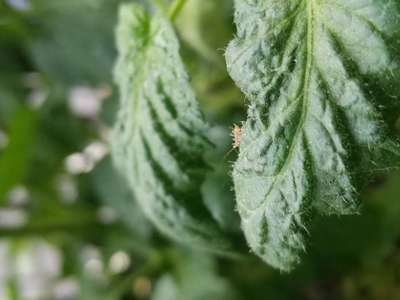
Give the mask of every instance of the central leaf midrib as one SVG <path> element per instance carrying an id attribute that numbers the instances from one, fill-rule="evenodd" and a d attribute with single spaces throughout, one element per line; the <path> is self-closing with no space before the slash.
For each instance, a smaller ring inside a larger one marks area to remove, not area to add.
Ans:
<path id="1" fill-rule="evenodd" d="M 154 48 L 153 39 L 159 32 L 160 27 L 158 23 L 157 26 L 152 33 L 151 31 L 147 39 L 146 45 L 143 50 L 142 48 L 143 58 L 142 62 L 139 66 L 138 74 L 140 74 L 138 78 L 134 79 L 137 85 L 132 98 L 137 101 L 133 101 L 133 114 L 134 116 L 133 121 L 133 125 L 134 130 L 133 134 L 137 133 L 140 127 L 141 126 L 136 124 L 144 124 L 140 121 L 141 119 L 140 106 L 141 98 L 144 98 L 140 96 L 142 92 L 144 84 L 147 80 L 148 76 L 154 69 L 148 67 L 148 62 L 151 61 L 153 46 Z M 154 24 L 149 25 L 154 27 Z"/>
<path id="2" fill-rule="evenodd" d="M 313 28 L 314 26 L 314 0 L 304 0 L 306 3 L 307 14 L 306 43 L 306 57 L 305 68 L 303 77 L 302 98 L 301 96 L 302 101 L 301 106 L 302 104 L 301 116 L 291 143 L 289 148 L 288 153 L 282 166 L 279 170 L 265 196 L 265 199 L 267 199 L 270 193 L 274 190 L 275 186 L 278 182 L 279 178 L 284 174 L 288 167 L 290 163 L 295 152 L 295 148 L 297 145 L 298 141 L 301 136 L 304 124 L 307 118 L 308 110 L 308 104 L 307 99 L 309 98 L 311 75 L 312 66 L 313 62 L 313 54 L 314 32 Z M 266 201 L 259 206 L 266 206 L 268 202 Z M 258 210 L 259 207 L 257 207 L 252 211 Z"/>
<path id="3" fill-rule="evenodd" d="M 299 139 L 301 136 L 304 124 L 307 118 L 308 108 L 308 104 L 307 99 L 309 99 L 310 88 L 311 74 L 312 65 L 313 59 L 313 51 L 314 33 L 313 29 L 314 23 L 314 0 L 303 0 L 307 2 L 306 6 L 307 12 L 307 27 L 306 31 L 307 36 L 306 45 L 306 57 L 305 68 L 303 77 L 302 98 L 302 106 L 300 119 L 288 151 L 288 154 L 283 165 L 282 166 L 276 177 L 277 178 L 286 171 L 294 153 Z M 272 186 L 274 186 L 275 182 L 274 183 Z"/>

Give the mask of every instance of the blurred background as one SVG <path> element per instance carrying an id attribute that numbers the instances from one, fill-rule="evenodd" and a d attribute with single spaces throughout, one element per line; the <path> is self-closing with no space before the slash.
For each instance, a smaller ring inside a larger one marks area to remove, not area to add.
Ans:
<path id="1" fill-rule="evenodd" d="M 161 237 L 146 220 L 125 184 L 113 168 L 109 155 L 108 136 L 118 104 L 118 96 L 111 77 L 115 58 L 114 31 L 119 0 L 0 0 L 0 300 L 109 300 L 130 299 L 175 300 L 351 299 L 391 300 L 400 299 L 400 172 L 378 177 L 363 193 L 363 213 L 358 216 L 315 219 L 310 232 L 309 247 L 302 265 L 291 274 L 282 274 L 264 264 L 250 253 L 238 259 L 216 257 L 178 246 Z M 231 149 L 230 129 L 233 124 L 245 119 L 246 101 L 227 75 L 223 55 L 224 48 L 235 32 L 232 22 L 232 0 L 189 0 L 175 24 L 182 44 L 181 53 L 188 68 L 194 89 L 211 125 L 210 138 L 217 146 L 216 152 L 205 154 L 213 167 L 203 187 L 207 205 L 224 230 L 240 233 L 229 172 L 236 155 L 234 151 L 224 160 L 220 159 Z"/>

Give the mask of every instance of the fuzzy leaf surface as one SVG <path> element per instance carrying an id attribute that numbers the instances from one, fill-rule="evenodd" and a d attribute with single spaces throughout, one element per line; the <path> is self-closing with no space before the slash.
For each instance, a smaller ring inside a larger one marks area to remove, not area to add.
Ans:
<path id="1" fill-rule="evenodd" d="M 115 72 L 116 81 L 120 88 L 120 110 L 113 137 L 113 155 L 117 166 L 127 179 L 147 217 L 155 224 L 158 229 L 173 239 L 187 244 L 224 251 L 229 245 L 202 201 L 201 187 L 207 168 L 203 155 L 206 148 L 210 146 L 205 134 L 207 127 L 188 81 L 188 76 L 179 55 L 179 46 L 177 38 L 169 20 L 160 13 L 151 14 L 139 5 L 122 5 L 120 12 L 120 19 L 117 31 L 117 40 L 119 56 Z"/>
<path id="2" fill-rule="evenodd" d="M 237 37 L 229 44 L 226 54 L 227 65 L 231 76 L 249 99 L 248 118 L 244 125 L 239 157 L 235 164 L 233 173 L 238 207 L 247 241 L 254 252 L 271 265 L 282 270 L 290 270 L 297 264 L 304 249 L 307 223 L 313 213 L 332 215 L 354 214 L 358 212 L 358 191 L 367 178 L 376 171 L 399 165 L 399 145 L 392 133 L 393 122 L 398 112 L 400 72 L 399 68 L 400 34 L 399 0 L 235 0 L 235 21 L 237 28 Z"/>

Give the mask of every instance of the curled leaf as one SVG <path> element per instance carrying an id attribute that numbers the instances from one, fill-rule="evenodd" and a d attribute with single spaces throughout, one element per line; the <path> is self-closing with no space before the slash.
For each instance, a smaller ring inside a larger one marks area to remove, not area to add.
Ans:
<path id="1" fill-rule="evenodd" d="M 207 127 L 188 81 L 188 76 L 179 55 L 179 44 L 170 21 L 157 11 L 152 15 L 139 5 L 122 5 L 120 12 L 120 19 L 117 31 L 117 40 L 119 56 L 115 72 L 116 81 L 120 88 L 120 109 L 113 137 L 113 154 L 115 162 L 128 181 L 146 215 L 163 233 L 176 240 L 194 246 L 204 247 L 219 251 L 227 250 L 229 244 L 206 208 L 202 200 L 201 187 L 207 168 L 203 155 L 206 148 L 210 146 L 205 134 Z"/>

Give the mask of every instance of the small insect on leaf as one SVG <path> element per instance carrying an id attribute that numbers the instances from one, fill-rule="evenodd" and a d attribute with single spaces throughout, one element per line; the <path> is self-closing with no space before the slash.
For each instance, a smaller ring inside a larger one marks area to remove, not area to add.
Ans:
<path id="1" fill-rule="evenodd" d="M 233 138 L 233 149 L 235 149 L 239 147 L 240 146 L 241 140 L 242 128 L 236 124 L 234 124 L 231 134 L 231 135 Z"/>
<path id="2" fill-rule="evenodd" d="M 268 0 L 235 0 L 235 21 L 237 29 L 236 35 L 226 49 L 227 70 L 248 99 L 248 116 L 242 130 L 240 150 L 233 172 L 237 204 L 246 238 L 253 251 L 269 264 L 281 270 L 290 271 L 300 262 L 308 235 L 306 229 L 314 215 L 346 215 L 359 213 L 360 204 L 359 194 L 370 178 L 383 168 L 399 166 L 400 158 L 400 143 L 393 129 L 393 123 L 398 114 L 400 70 L 400 29 L 399 24 L 400 8 L 398 0 L 292 0 L 288 1 Z"/>
<path id="3" fill-rule="evenodd" d="M 234 124 L 231 132 L 231 136 L 233 140 L 232 143 L 232 148 L 226 153 L 225 158 L 234 150 L 238 148 L 239 148 L 241 142 L 242 128 L 236 124 Z"/>

